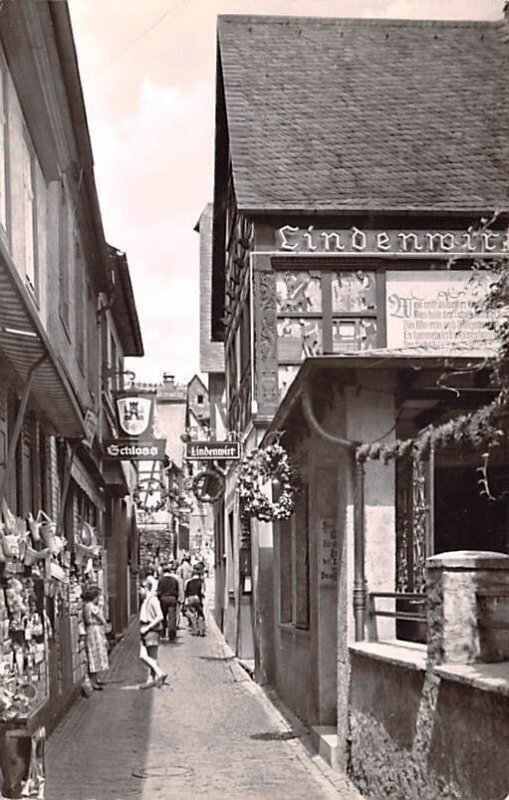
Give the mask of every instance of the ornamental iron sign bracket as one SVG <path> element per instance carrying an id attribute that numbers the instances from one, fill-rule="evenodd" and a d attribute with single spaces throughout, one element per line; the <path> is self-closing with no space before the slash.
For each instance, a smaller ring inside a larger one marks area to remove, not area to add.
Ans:
<path id="1" fill-rule="evenodd" d="M 214 503 L 224 495 L 225 483 L 223 476 L 215 469 L 209 468 L 198 473 L 193 480 L 193 492 L 198 502 L 203 503 Z"/>

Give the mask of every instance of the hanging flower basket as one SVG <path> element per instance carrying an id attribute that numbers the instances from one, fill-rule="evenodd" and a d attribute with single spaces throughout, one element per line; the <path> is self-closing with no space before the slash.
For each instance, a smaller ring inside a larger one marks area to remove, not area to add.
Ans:
<path id="1" fill-rule="evenodd" d="M 295 498 L 299 488 L 298 473 L 291 464 L 288 454 L 284 447 L 279 444 L 274 444 L 262 449 L 257 449 L 245 456 L 239 467 L 237 478 L 237 486 L 243 513 L 263 521 L 271 521 L 288 519 L 294 511 Z M 272 486 L 279 485 L 277 500 L 273 501 L 264 493 L 262 486 L 270 481 Z"/>
<path id="2" fill-rule="evenodd" d="M 156 479 L 142 479 L 132 493 L 133 502 L 139 510 L 148 513 L 158 512 L 166 507 L 168 496 L 168 491 L 164 483 Z"/>

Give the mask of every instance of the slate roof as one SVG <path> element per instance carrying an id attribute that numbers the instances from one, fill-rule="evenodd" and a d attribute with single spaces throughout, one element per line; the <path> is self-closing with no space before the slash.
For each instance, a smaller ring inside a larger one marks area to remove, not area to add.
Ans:
<path id="1" fill-rule="evenodd" d="M 240 210 L 426 210 L 468 211 L 509 206 L 509 24 L 502 22 L 478 22 L 267 17 L 238 15 L 218 17 L 218 41 L 224 81 L 228 129 L 237 202 Z"/>

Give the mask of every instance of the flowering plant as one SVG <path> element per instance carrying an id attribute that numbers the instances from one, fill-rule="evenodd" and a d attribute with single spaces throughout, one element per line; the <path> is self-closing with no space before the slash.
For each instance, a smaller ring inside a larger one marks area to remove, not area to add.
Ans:
<path id="1" fill-rule="evenodd" d="M 256 449 L 244 457 L 240 465 L 237 477 L 237 485 L 243 513 L 264 521 L 282 520 L 290 517 L 294 509 L 295 497 L 299 487 L 298 475 L 295 469 L 291 464 L 288 454 L 282 445 L 274 444 L 262 449 Z M 276 501 L 271 501 L 262 490 L 262 485 L 270 480 L 281 488 Z"/>

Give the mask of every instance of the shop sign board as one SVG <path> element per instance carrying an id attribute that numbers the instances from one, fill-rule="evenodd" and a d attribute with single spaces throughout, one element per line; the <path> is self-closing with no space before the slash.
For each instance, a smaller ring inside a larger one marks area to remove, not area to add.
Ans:
<path id="1" fill-rule="evenodd" d="M 149 434 L 152 424 L 155 394 L 152 392 L 145 392 L 132 389 L 115 393 L 118 420 L 121 431 L 127 436 L 132 437 L 138 437 L 145 434 Z"/>
<path id="2" fill-rule="evenodd" d="M 120 438 L 112 440 L 106 440 L 103 445 L 103 454 L 104 458 L 117 461 L 127 460 L 132 461 L 142 461 L 161 460 L 165 457 L 166 439 L 138 439 Z"/>
<path id="3" fill-rule="evenodd" d="M 231 441 L 210 441 L 194 441 L 186 443 L 185 458 L 188 460 L 202 461 L 209 460 L 239 460 L 241 456 L 241 447 L 239 442 Z"/>
<path id="4" fill-rule="evenodd" d="M 286 224 L 276 231 L 276 246 L 281 253 L 322 253 L 362 254 L 366 256 L 425 255 L 473 255 L 494 255 L 508 251 L 507 231 L 498 231 L 489 229 L 477 231 L 471 229 L 460 231 L 439 229 L 427 230 L 367 230 L 354 226 L 348 229 L 315 229 L 313 225 L 303 228 Z"/>
<path id="5" fill-rule="evenodd" d="M 477 311 L 476 306 L 486 294 L 490 278 L 489 273 L 483 272 L 439 270 L 421 271 L 386 271 L 386 308 L 387 348 L 430 347 L 438 349 L 448 349 L 462 347 L 472 351 L 489 347 L 494 340 L 496 334 L 487 327 L 489 315 Z"/>

